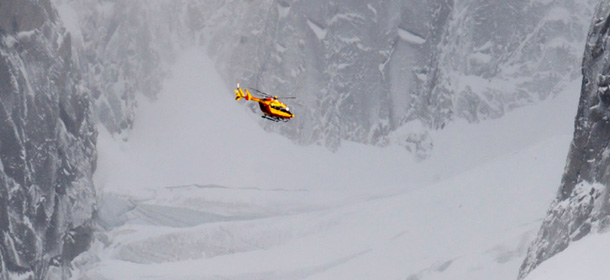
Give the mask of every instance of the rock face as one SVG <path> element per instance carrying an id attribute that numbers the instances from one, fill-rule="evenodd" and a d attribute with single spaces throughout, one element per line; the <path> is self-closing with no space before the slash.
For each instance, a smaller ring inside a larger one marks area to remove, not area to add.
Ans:
<path id="1" fill-rule="evenodd" d="M 522 1 L 518 2 L 473 0 L 465 1 L 384 1 L 372 3 L 365 1 L 332 1 L 322 4 L 296 0 L 292 1 L 264 1 L 242 13 L 235 11 L 240 24 L 234 24 L 233 31 L 222 30 L 209 45 L 210 53 L 224 63 L 220 68 L 228 82 L 242 80 L 243 84 L 284 95 L 298 95 L 300 105 L 292 106 L 297 116 L 289 126 L 271 127 L 302 143 L 318 143 L 335 148 L 344 140 L 382 145 L 393 140 L 389 135 L 403 125 L 415 121 L 422 123 L 426 129 L 439 129 L 456 119 L 465 119 L 471 122 L 500 117 L 513 108 L 538 102 L 562 89 L 562 83 L 577 77 L 586 32 L 593 5 L 592 1 Z M 420 135 L 402 136 L 401 142 L 409 138 L 425 141 Z"/>
<path id="2" fill-rule="evenodd" d="M 424 130 L 439 129 L 459 118 L 472 122 L 503 116 L 510 109 L 542 101 L 562 89 L 565 81 L 578 78 L 582 47 L 593 8 L 593 0 L 527 1 L 478 0 L 458 1 L 393 0 L 376 2 L 335 0 L 322 3 L 299 0 L 223 1 L 217 0 L 101 1 L 53 0 L 60 6 L 74 10 L 80 26 L 73 40 L 96 100 L 97 116 L 113 132 L 129 129 L 138 93 L 154 97 L 173 55 L 185 47 L 206 48 L 230 88 L 237 82 L 279 95 L 297 96 L 298 100 L 289 104 L 297 117 L 286 125 L 263 123 L 266 129 L 279 132 L 302 144 L 314 143 L 337 148 L 343 140 L 382 145 L 393 142 L 428 150 L 434 145 Z M 418 128 L 403 135 L 392 135 L 395 131 L 409 123 Z"/>
<path id="3" fill-rule="evenodd" d="M 92 217 L 94 212 L 95 194 L 91 179 L 96 159 L 95 145 L 96 131 L 91 117 L 92 105 L 89 92 L 83 87 L 79 73 L 72 60 L 71 38 L 58 21 L 57 14 L 49 0 L 3 0 L 0 6 L 0 279 L 33 279 L 60 278 L 67 263 L 79 253 L 88 247 L 92 234 Z"/>
<path id="4" fill-rule="evenodd" d="M 290 126 L 279 130 L 302 143 L 318 143 L 333 148 L 338 147 L 342 139 L 377 144 L 383 142 L 383 137 L 403 122 L 417 118 L 423 109 L 414 105 L 419 102 L 418 96 L 426 95 L 432 81 L 421 77 L 430 75 L 437 62 L 437 49 L 454 1 L 384 1 L 372 3 L 368 1 L 331 1 L 322 5 L 309 1 L 272 1 L 266 11 L 266 15 L 258 28 L 240 28 L 236 36 L 239 40 L 230 53 L 219 52 L 220 59 L 228 59 L 227 80 L 234 80 L 241 77 L 250 85 L 286 95 L 298 96 L 300 105 L 294 108 L 298 116 Z M 261 51 L 253 46 L 265 46 Z"/>
<path id="5" fill-rule="evenodd" d="M 610 2 L 600 1 L 589 31 L 582 67 L 583 79 L 581 94 L 575 125 L 575 131 L 562 181 L 556 198 L 550 208 L 536 239 L 529 249 L 527 257 L 522 265 L 519 275 L 521 279 L 542 262 L 565 249 L 569 244 L 594 231 L 606 231 L 610 223 L 610 191 L 610 52 L 606 49 L 610 48 Z"/>
<path id="6" fill-rule="evenodd" d="M 84 81 L 94 96 L 96 121 L 101 122 L 112 134 L 130 130 L 134 117 L 134 111 L 137 106 L 138 95 L 154 99 L 161 88 L 161 82 L 167 74 L 167 65 L 171 62 L 176 51 L 175 47 L 185 41 L 176 38 L 181 32 L 181 21 L 173 14 L 183 6 L 178 1 L 133 1 L 54 0 L 63 19 L 70 20 L 68 27 L 73 39 L 73 45 L 77 59 L 77 63 L 82 71 Z"/>
<path id="7" fill-rule="evenodd" d="M 543 100 L 561 90 L 566 83 L 576 78 L 580 73 L 580 65 L 582 58 L 582 48 L 594 4 L 592 1 L 490 1 L 474 0 L 472 1 L 459 1 L 455 6 L 447 26 L 446 36 L 440 46 L 440 55 L 438 67 L 439 74 L 438 83 L 432 86 L 431 95 L 434 100 L 444 101 L 450 103 L 438 102 L 430 104 L 432 112 L 436 112 L 432 122 L 437 127 L 456 117 L 473 122 L 483 119 L 502 117 L 510 109 Z"/>

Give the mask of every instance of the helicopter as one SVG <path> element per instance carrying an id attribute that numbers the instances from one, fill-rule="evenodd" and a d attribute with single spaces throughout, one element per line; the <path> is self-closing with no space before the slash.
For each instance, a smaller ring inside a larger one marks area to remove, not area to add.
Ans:
<path id="1" fill-rule="evenodd" d="M 284 122 L 288 122 L 295 115 L 291 113 L 287 105 L 279 101 L 277 96 L 272 96 L 259 90 L 251 88 L 251 89 L 264 97 L 260 98 L 251 95 L 248 89 L 244 89 L 240 88 L 240 84 L 238 82 L 235 90 L 236 96 L 236 100 L 244 99 L 250 101 L 254 101 L 259 103 L 260 109 L 263 113 L 262 118 L 273 121 L 277 122 L 281 121 Z M 296 97 L 282 97 L 285 99 L 293 99 Z"/>

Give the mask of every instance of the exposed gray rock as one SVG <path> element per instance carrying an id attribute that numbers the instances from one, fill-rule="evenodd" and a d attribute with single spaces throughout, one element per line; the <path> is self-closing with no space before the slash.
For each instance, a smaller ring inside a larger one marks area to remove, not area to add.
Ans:
<path id="1" fill-rule="evenodd" d="M 607 230 L 610 223 L 610 206 L 609 202 L 610 174 L 610 54 L 607 50 L 610 45 L 610 2 L 600 1 L 589 31 L 582 67 L 583 79 L 580 101 L 575 122 L 575 131 L 562 180 L 557 196 L 550 208 L 536 239 L 529 248 L 528 255 L 521 267 L 519 278 L 523 278 L 542 262 L 567 248 L 571 242 L 579 239 L 594 231 Z"/>
<path id="2" fill-rule="evenodd" d="M 102 123 L 111 133 L 119 134 L 130 129 L 133 123 L 138 100 L 142 96 L 150 100 L 155 100 L 165 78 L 170 75 L 169 70 L 179 52 L 187 48 L 196 48 L 201 37 L 205 37 L 201 34 L 209 26 L 215 26 L 211 18 L 222 1 L 174 0 L 53 0 L 60 11 L 60 16 L 64 12 L 74 21 L 69 28 L 74 37 L 73 44 L 76 54 L 76 60 L 82 71 L 84 81 L 93 94 L 96 120 Z M 220 18 L 219 24 L 235 21 L 232 17 Z"/>
<path id="3" fill-rule="evenodd" d="M 54 0 L 55 4 L 60 8 L 60 12 L 66 9 L 73 14 L 76 26 L 70 26 L 74 35 L 74 47 L 76 54 L 76 60 L 82 71 L 85 84 L 91 91 L 95 100 L 96 120 L 101 122 L 111 133 L 119 133 L 130 129 L 134 119 L 134 111 L 137 106 L 137 96 L 144 96 L 154 99 L 160 90 L 162 80 L 168 73 L 167 69 L 175 54 L 174 46 L 181 44 L 181 40 L 174 40 L 174 36 L 181 33 L 181 22 L 173 15 L 175 10 L 180 10 L 181 3 L 169 1 L 137 1 Z"/>
<path id="4" fill-rule="evenodd" d="M 13 279 L 18 275 L 26 279 L 43 279 L 49 277 L 49 267 L 65 267 L 70 260 L 88 247 L 91 238 L 95 193 L 91 179 L 96 159 L 95 143 L 96 131 L 91 117 L 92 105 L 89 92 L 83 87 L 78 69 L 72 64 L 71 39 L 58 22 L 56 12 L 48 0 L 5 0 L 0 3 L 0 234 L 0 279 Z"/>
<path id="5" fill-rule="evenodd" d="M 589 22 L 596 1 L 575 1 L 571 0 L 549 1 L 495 1 L 473 0 L 457 2 L 447 26 L 447 31 L 440 48 L 437 83 L 432 85 L 431 100 L 436 101 L 429 104 L 431 121 L 434 127 L 441 127 L 455 118 L 465 119 L 471 122 L 492 118 L 499 118 L 514 108 L 536 103 L 558 93 L 570 82 L 579 78 L 583 47 Z"/>

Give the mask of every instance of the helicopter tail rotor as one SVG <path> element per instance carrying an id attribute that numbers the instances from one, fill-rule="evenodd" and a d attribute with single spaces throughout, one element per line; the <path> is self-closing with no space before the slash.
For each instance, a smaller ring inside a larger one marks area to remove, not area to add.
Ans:
<path id="1" fill-rule="evenodd" d="M 246 90 L 244 94 L 244 92 L 240 87 L 239 81 L 235 90 L 236 96 L 235 100 L 239 100 L 243 98 L 247 99 L 245 100 L 250 100 L 251 98 L 251 96 L 247 89 Z"/>

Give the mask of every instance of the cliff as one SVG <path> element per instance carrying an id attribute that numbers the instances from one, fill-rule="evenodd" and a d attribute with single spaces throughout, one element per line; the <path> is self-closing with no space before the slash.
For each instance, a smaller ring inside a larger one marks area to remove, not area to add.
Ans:
<path id="1" fill-rule="evenodd" d="M 90 176 L 95 169 L 96 153 L 95 149 L 96 131 L 91 116 L 92 103 L 88 90 L 83 87 L 78 68 L 74 66 L 71 49 L 71 37 L 62 26 L 50 1 L 8 0 L 0 2 L 0 237 L 0 279 L 13 279 L 18 276 L 25 279 L 61 278 L 67 263 L 79 253 L 87 248 L 92 235 L 92 218 L 95 206 L 95 192 Z"/>
<path id="2" fill-rule="evenodd" d="M 567 248 L 571 242 L 576 241 L 594 231 L 602 231 L 607 230 L 610 220 L 609 192 L 610 188 L 610 112 L 610 54 L 607 50 L 610 45 L 610 3 L 602 0 L 597 8 L 589 32 L 582 65 L 583 81 L 576 119 L 574 136 L 569 152 L 565 169 L 556 199 L 552 203 L 536 239 L 529 248 L 528 253 L 519 273 L 520 280 L 542 262 Z"/>

